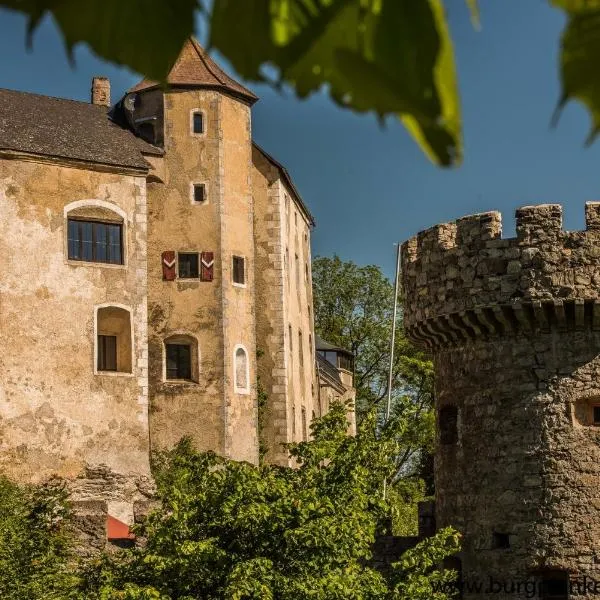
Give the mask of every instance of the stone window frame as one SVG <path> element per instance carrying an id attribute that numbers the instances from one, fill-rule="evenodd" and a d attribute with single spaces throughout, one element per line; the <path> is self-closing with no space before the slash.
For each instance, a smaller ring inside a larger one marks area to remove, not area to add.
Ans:
<path id="1" fill-rule="evenodd" d="M 233 372 L 234 390 L 236 394 L 246 395 L 250 394 L 250 373 L 249 354 L 245 345 L 241 344 L 236 344 L 233 350 Z M 240 348 L 244 352 L 246 359 L 245 367 L 246 373 L 246 387 L 238 387 L 237 377 L 236 358 L 237 353 Z"/>
<path id="2" fill-rule="evenodd" d="M 189 131 L 191 136 L 197 138 L 201 138 L 206 137 L 207 129 L 207 119 L 206 110 L 202 108 L 197 107 L 190 110 L 189 125 Z M 203 125 L 203 129 L 202 133 L 196 133 L 194 130 L 194 115 L 197 113 L 202 114 Z"/>
<path id="3" fill-rule="evenodd" d="M 191 205 L 196 206 L 205 206 L 210 204 L 209 199 L 209 185 L 208 181 L 204 180 L 195 180 L 190 183 L 190 188 L 189 192 L 190 196 L 190 201 Z M 195 199 L 195 187 L 200 185 L 204 187 L 204 202 L 197 202 Z"/>
<path id="4" fill-rule="evenodd" d="M 132 307 L 115 302 L 101 303 L 94 306 L 93 354 L 93 372 L 94 376 L 125 377 L 133 377 L 136 375 L 135 371 L 136 367 L 135 356 L 135 342 L 134 331 L 133 312 Z M 105 308 L 118 308 L 129 312 L 130 332 L 131 354 L 131 372 L 117 371 L 98 371 L 98 316 L 99 310 Z"/>
<path id="5" fill-rule="evenodd" d="M 248 260 L 246 256 L 242 254 L 232 254 L 231 263 L 231 279 L 233 287 L 242 288 L 246 288 L 248 283 Z M 244 283 L 239 283 L 234 281 L 234 262 L 236 258 L 243 260 Z"/>
<path id="6" fill-rule="evenodd" d="M 450 447 L 455 446 L 458 442 L 460 438 L 460 430 L 459 426 L 460 412 L 458 405 L 451 403 L 447 403 L 438 407 L 437 414 L 437 423 L 440 446 Z M 449 422 L 449 415 L 453 418 Z M 448 425 L 453 426 L 448 430 Z"/>
<path id="7" fill-rule="evenodd" d="M 590 390 L 578 396 L 570 403 L 571 417 L 573 425 L 584 429 L 595 430 L 600 429 L 600 422 L 594 422 L 593 415 L 594 407 L 600 407 L 600 391 Z M 579 419 L 583 411 L 584 420 Z"/>
<path id="8" fill-rule="evenodd" d="M 164 384 L 179 386 L 194 386 L 199 385 L 202 371 L 201 366 L 201 354 L 200 341 L 197 335 L 187 330 L 176 330 L 163 337 L 161 341 L 162 369 L 161 377 Z M 192 379 L 167 379 L 167 352 L 166 347 L 169 342 L 173 343 L 182 342 L 190 342 L 191 350 L 191 363 Z"/>
<path id="9" fill-rule="evenodd" d="M 71 202 L 63 207 L 63 249 L 64 263 L 71 266 L 82 267 L 90 267 L 123 270 L 128 268 L 128 219 L 127 214 L 120 206 L 108 201 L 97 199 L 86 199 Z M 70 215 L 79 209 L 91 209 L 98 208 L 112 212 L 115 216 L 114 220 L 108 220 L 104 221 L 90 214 L 87 218 L 101 222 L 116 224 L 120 224 L 122 228 L 121 243 L 122 263 L 120 264 L 81 260 L 69 259 L 69 249 L 68 242 L 69 228 L 68 226 L 69 218 L 86 219 L 85 210 L 75 216 Z"/>

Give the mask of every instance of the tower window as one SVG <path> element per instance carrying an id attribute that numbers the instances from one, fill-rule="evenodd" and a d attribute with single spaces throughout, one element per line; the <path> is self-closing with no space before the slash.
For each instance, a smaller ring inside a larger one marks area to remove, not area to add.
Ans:
<path id="1" fill-rule="evenodd" d="M 192 128 L 194 134 L 200 134 L 204 133 L 204 116 L 202 112 L 198 111 L 193 113 L 192 120 Z"/>
<path id="2" fill-rule="evenodd" d="M 593 406 L 593 424 L 596 425 L 600 425 L 600 405 L 597 405 Z"/>
<path id="3" fill-rule="evenodd" d="M 178 253 L 178 273 L 180 278 L 199 278 L 199 260 L 198 253 Z"/>
<path id="4" fill-rule="evenodd" d="M 233 283 L 240 285 L 245 285 L 245 261 L 244 257 L 237 256 L 233 256 L 232 268 L 233 272 Z"/>
<path id="5" fill-rule="evenodd" d="M 193 199 L 194 203 L 199 204 L 203 204 L 206 200 L 206 187 L 204 183 L 193 184 Z"/>
<path id="6" fill-rule="evenodd" d="M 506 549 L 510 548 L 510 538 L 509 534 L 505 533 L 493 532 L 492 537 L 492 549 Z"/>
<path id="7" fill-rule="evenodd" d="M 241 346 L 237 346 L 234 352 L 234 385 L 236 393 L 248 393 L 249 389 L 249 368 L 247 354 L 246 350 Z"/>
<path id="8" fill-rule="evenodd" d="M 458 410 L 456 406 L 452 405 L 443 406 L 439 411 L 439 422 L 440 440 L 441 444 L 446 445 L 455 444 L 458 440 L 458 429 L 457 425 L 458 415 Z"/>
<path id="9" fill-rule="evenodd" d="M 108 223 L 75 219 L 68 219 L 68 259 L 74 260 L 115 264 L 123 264 L 122 239 L 122 224 Z"/>
<path id="10" fill-rule="evenodd" d="M 192 358 L 191 347 L 189 344 L 177 343 L 166 343 L 167 374 L 167 379 L 174 380 L 190 380 L 192 376 Z"/>

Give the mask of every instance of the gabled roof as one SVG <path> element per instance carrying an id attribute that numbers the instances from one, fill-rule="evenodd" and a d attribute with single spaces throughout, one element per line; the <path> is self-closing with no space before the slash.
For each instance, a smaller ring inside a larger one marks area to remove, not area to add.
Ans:
<path id="1" fill-rule="evenodd" d="M 207 53 L 194 37 L 190 37 L 186 41 L 178 58 L 167 77 L 167 83 L 174 87 L 193 87 L 219 89 L 252 104 L 259 100 L 255 94 L 227 75 Z M 127 93 L 133 93 L 158 87 L 158 82 L 145 79 L 130 89 Z"/>
<path id="2" fill-rule="evenodd" d="M 129 131 L 112 122 L 107 112 L 107 107 L 88 103 L 11 90 L 0 89 L 0 150 L 12 151 L 142 170 L 148 170 L 149 165 L 141 153 L 155 154 L 159 150 L 135 136 Z"/>
<path id="3" fill-rule="evenodd" d="M 285 167 L 263 149 L 263 148 L 253 141 L 253 145 L 279 172 L 281 177 L 286 185 L 290 190 L 296 202 L 311 226 L 315 227 L 315 222 L 314 218 L 308 209 L 296 187 L 289 173 Z"/>

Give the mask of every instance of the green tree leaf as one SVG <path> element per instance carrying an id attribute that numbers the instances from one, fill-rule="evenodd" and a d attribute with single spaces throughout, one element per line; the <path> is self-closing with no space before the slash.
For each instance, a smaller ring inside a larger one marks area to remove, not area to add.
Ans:
<path id="1" fill-rule="evenodd" d="M 185 40 L 194 32 L 194 16 L 197 5 L 197 0 L 106 0 L 60 0 L 1 0 L 0 5 L 25 14 L 29 20 L 28 28 L 31 35 L 42 18 L 47 14 L 51 14 L 62 35 L 70 58 L 74 46 L 80 42 L 87 43 L 98 56 L 120 65 L 124 65 L 154 80 L 163 81 L 177 58 Z"/>
<path id="2" fill-rule="evenodd" d="M 382 119 L 390 114 L 399 117 L 420 145 L 436 163 L 447 166 L 460 164 L 462 157 L 461 121 L 453 50 L 441 0 L 237 0 L 215 0 L 210 25 L 211 45 L 219 49 L 246 79 L 260 81 L 266 80 L 264 65 L 270 65 L 278 70 L 277 84 L 287 82 L 301 99 L 326 86 L 332 99 L 341 106 L 360 112 L 373 111 Z"/>
<path id="3" fill-rule="evenodd" d="M 600 79 L 598 75 L 598 65 L 600 61 L 600 2 L 596 0 L 551 0 L 554 5 L 564 10 L 568 16 L 568 21 L 562 36 L 560 62 L 562 93 L 554 118 L 555 124 L 564 106 L 571 100 L 578 100 L 586 106 L 590 113 L 592 120 L 592 128 L 585 143 L 592 143 L 600 130 Z"/>

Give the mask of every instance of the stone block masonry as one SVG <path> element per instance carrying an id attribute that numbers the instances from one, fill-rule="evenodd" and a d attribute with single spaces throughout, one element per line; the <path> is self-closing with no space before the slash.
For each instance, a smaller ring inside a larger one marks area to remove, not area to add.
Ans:
<path id="1" fill-rule="evenodd" d="M 437 439 L 435 465 L 437 526 L 453 525 L 463 533 L 462 570 L 463 579 L 512 581 L 532 578 L 542 582 L 586 576 L 600 579 L 600 203 L 586 204 L 586 231 L 563 232 L 560 205 L 527 206 L 516 211 L 517 237 L 501 239 L 501 215 L 496 212 L 475 215 L 430 228 L 402 245 L 402 269 L 406 334 L 416 343 L 433 351 L 436 382 Z M 526 598 L 525 592 L 494 596 L 498 598 Z M 487 595 L 465 590 L 464 597 L 472 600 Z"/>

